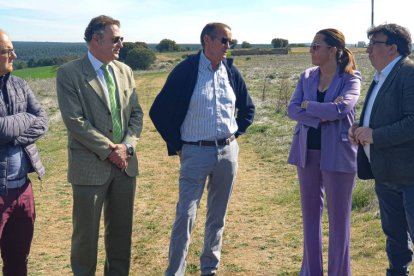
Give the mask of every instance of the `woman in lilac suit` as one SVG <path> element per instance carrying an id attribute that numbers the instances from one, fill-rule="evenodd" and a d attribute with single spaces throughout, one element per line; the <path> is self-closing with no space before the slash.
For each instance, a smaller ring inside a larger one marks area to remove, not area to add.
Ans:
<path id="1" fill-rule="evenodd" d="M 300 186 L 304 234 L 304 254 L 300 276 L 318 276 L 323 275 L 322 247 L 322 216 L 324 204 L 324 194 L 326 194 L 329 223 L 328 275 L 343 276 L 351 275 L 349 246 L 350 242 L 350 220 L 352 200 L 352 193 L 355 182 L 356 172 L 356 156 L 357 148 L 348 141 L 347 133 L 355 118 L 355 106 L 360 93 L 360 73 L 356 71 L 356 66 L 352 53 L 346 48 L 344 35 L 336 29 L 325 29 L 316 33 L 310 51 L 312 63 L 317 66 L 305 70 L 301 75 L 295 91 L 288 107 L 288 117 L 298 122 L 295 129 L 288 162 L 297 166 L 297 170 Z"/>

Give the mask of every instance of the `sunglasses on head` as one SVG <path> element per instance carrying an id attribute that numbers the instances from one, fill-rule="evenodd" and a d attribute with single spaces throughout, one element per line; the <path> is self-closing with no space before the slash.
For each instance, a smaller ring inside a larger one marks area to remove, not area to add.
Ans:
<path id="1" fill-rule="evenodd" d="M 233 43 L 232 40 L 231 40 L 227 38 L 223 37 L 224 38 L 221 38 L 220 42 L 222 43 L 220 44 L 227 45 L 229 43 L 230 46 L 234 44 Z"/>
<path id="2" fill-rule="evenodd" d="M 124 39 L 124 37 L 120 36 L 115 36 L 113 39 L 113 43 L 116 44 L 120 41 L 122 42 Z"/>

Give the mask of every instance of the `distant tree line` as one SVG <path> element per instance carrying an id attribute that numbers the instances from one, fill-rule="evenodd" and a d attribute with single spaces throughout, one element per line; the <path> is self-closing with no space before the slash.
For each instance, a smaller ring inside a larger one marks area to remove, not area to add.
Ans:
<path id="1" fill-rule="evenodd" d="M 84 56 L 88 49 L 86 43 L 71 43 L 49 42 L 21 42 L 17 41 L 13 43 L 18 58 L 14 62 L 15 69 L 20 69 L 29 67 L 54 66 L 58 66 L 71 60 Z M 161 40 L 158 44 L 148 44 L 144 42 L 124 42 L 120 52 L 119 60 L 127 64 L 134 70 L 147 70 L 156 61 L 155 50 L 161 53 L 166 52 L 195 51 L 202 49 L 199 44 L 178 44 L 173 40 L 165 38 Z M 244 40 L 239 46 L 237 39 L 232 39 L 230 46 L 233 50 L 237 46 L 241 48 L 266 48 L 270 47 L 279 48 L 294 46 L 294 44 L 289 45 L 288 40 L 280 38 L 274 38 L 270 44 L 252 44 Z M 298 44 L 297 48 L 303 45 Z"/>
<path id="2" fill-rule="evenodd" d="M 51 66 L 60 65 L 66 62 L 77 58 L 84 55 L 87 51 L 87 47 L 85 43 L 69 43 L 47 42 L 25 42 L 15 41 L 13 45 L 17 55 L 17 58 L 14 62 L 14 69 L 20 69 L 30 67 Z"/>
<path id="3" fill-rule="evenodd" d="M 18 60 L 14 61 L 14 69 L 33 68 L 33 67 L 54 66 L 58 66 L 63 64 L 67 62 L 78 58 L 79 57 L 75 55 L 71 55 L 69 56 L 63 56 L 51 58 L 41 58 L 37 60 L 33 58 L 29 59 L 27 62 L 25 61 Z"/>
<path id="4" fill-rule="evenodd" d="M 21 42 L 17 41 L 13 42 L 15 51 L 17 55 L 17 60 L 26 61 L 27 63 L 30 59 L 37 60 L 47 58 L 53 58 L 65 56 L 83 56 L 87 51 L 87 47 L 86 43 L 75 43 L 41 42 Z"/>

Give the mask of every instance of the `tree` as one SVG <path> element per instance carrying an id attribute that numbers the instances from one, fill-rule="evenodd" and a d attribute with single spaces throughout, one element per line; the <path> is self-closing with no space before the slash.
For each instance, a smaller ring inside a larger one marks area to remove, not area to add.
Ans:
<path id="1" fill-rule="evenodd" d="M 288 46 L 289 44 L 288 40 L 280 38 L 276 38 L 272 39 L 271 43 L 273 46 L 273 48 L 284 48 Z"/>
<path id="2" fill-rule="evenodd" d="M 241 45 L 242 48 L 252 48 L 252 46 L 249 42 L 245 41 L 243 41 Z"/>
<path id="3" fill-rule="evenodd" d="M 175 41 L 168 39 L 162 39 L 158 45 L 156 45 L 156 49 L 160 52 L 174 52 L 181 51 L 181 48 L 177 45 Z"/>
<path id="4" fill-rule="evenodd" d="M 119 58 L 120 61 L 125 62 L 127 56 L 129 51 L 136 48 L 141 48 L 150 49 L 148 45 L 144 42 L 124 42 L 123 44 L 123 48 L 120 49 Z"/>
<path id="5" fill-rule="evenodd" d="M 125 63 L 130 66 L 133 70 L 138 70 L 136 69 L 144 70 L 148 69 L 154 62 L 156 58 L 154 51 L 150 49 L 145 48 L 141 47 L 136 47 L 138 48 L 134 48 L 128 52 L 126 58 Z"/>
<path id="6" fill-rule="evenodd" d="M 237 39 L 232 39 L 231 42 L 230 46 L 231 45 L 230 49 L 235 49 L 236 45 L 238 44 L 238 40 Z"/>

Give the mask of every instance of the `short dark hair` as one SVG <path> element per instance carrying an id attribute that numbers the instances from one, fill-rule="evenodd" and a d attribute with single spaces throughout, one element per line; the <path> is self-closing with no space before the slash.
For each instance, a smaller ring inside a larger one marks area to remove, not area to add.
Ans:
<path id="1" fill-rule="evenodd" d="M 217 29 L 220 28 L 227 28 L 230 30 L 232 29 L 227 25 L 223 23 L 208 23 L 203 29 L 200 36 L 200 41 L 204 49 L 205 45 L 204 40 L 204 36 L 207 35 L 211 37 L 211 38 L 215 38 L 217 34 Z"/>
<path id="2" fill-rule="evenodd" d="M 367 36 L 370 40 L 375 34 L 381 33 L 387 36 L 387 40 L 386 44 L 389 45 L 396 44 L 398 53 L 404 57 L 410 55 L 412 50 L 412 45 L 410 32 L 405 28 L 399 25 L 395 24 L 384 24 L 374 27 L 370 28 L 367 32 Z"/>
<path id="3" fill-rule="evenodd" d="M 115 25 L 119 27 L 120 27 L 120 21 L 116 20 L 109 16 L 104 15 L 100 15 L 92 19 L 88 25 L 85 31 L 84 35 L 84 39 L 89 45 L 89 43 L 92 39 L 93 34 L 97 34 L 101 36 L 102 37 L 105 30 L 106 26 L 111 25 Z"/>

